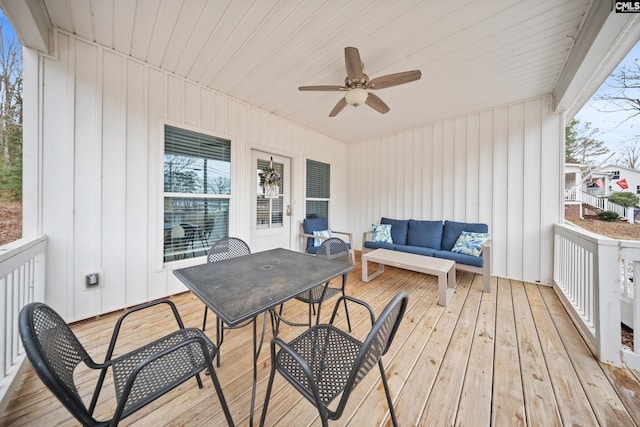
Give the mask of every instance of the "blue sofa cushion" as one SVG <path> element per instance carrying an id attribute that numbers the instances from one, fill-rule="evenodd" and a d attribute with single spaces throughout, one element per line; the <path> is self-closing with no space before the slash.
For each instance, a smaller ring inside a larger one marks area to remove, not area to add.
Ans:
<path id="1" fill-rule="evenodd" d="M 451 251 L 462 231 L 478 233 L 488 233 L 488 225 L 481 223 L 466 223 L 446 220 L 444 224 L 444 228 L 442 236 L 442 243 L 441 248 L 442 250 Z"/>
<path id="2" fill-rule="evenodd" d="M 433 257 L 435 252 L 438 250 L 426 247 L 420 246 L 403 245 L 405 246 L 397 246 L 396 249 L 398 251 L 427 256 Z"/>
<path id="3" fill-rule="evenodd" d="M 328 229 L 328 222 L 326 217 L 319 217 L 321 218 L 304 219 L 302 224 L 304 233 L 307 234 L 313 234 L 313 231 L 320 231 Z M 315 239 L 311 238 L 307 238 L 307 248 L 313 248 Z"/>
<path id="4" fill-rule="evenodd" d="M 365 247 L 371 249 L 384 249 L 393 250 L 397 249 L 395 244 L 376 242 L 371 241 L 367 241 L 363 243 Z"/>
<path id="5" fill-rule="evenodd" d="M 394 243 L 400 245 L 407 245 L 407 236 L 408 230 L 409 220 L 398 220 L 382 217 L 380 224 L 391 224 L 391 237 Z"/>
<path id="6" fill-rule="evenodd" d="M 462 264 L 479 267 L 482 267 L 483 263 L 483 257 L 481 256 L 477 257 L 475 256 L 458 253 L 445 250 L 438 250 L 434 252 L 434 256 L 438 258 L 445 259 L 453 260 L 457 263 Z"/>
<path id="7" fill-rule="evenodd" d="M 442 221 L 424 221 L 411 219 L 408 224 L 407 245 L 425 247 L 440 250 L 443 234 L 443 225 Z"/>

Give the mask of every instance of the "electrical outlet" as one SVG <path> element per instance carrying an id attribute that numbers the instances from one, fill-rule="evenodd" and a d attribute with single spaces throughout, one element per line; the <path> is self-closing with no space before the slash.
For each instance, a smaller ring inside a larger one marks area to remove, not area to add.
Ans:
<path id="1" fill-rule="evenodd" d="M 86 274 L 86 288 L 92 288 L 99 287 L 100 283 L 100 275 L 101 274 L 97 273 Z"/>

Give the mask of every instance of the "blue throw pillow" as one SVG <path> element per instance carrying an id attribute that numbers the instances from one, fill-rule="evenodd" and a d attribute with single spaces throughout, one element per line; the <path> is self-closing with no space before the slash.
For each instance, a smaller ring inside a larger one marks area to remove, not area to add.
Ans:
<path id="1" fill-rule="evenodd" d="M 481 223 L 467 223 L 445 220 L 441 248 L 443 250 L 451 251 L 462 231 L 478 233 L 488 233 L 488 225 Z"/>
<path id="2" fill-rule="evenodd" d="M 443 225 L 442 221 L 431 221 L 413 220 L 409 220 L 407 239 L 407 244 L 413 246 L 420 246 L 438 250 L 441 248 L 441 244 L 443 232 Z"/>
<path id="3" fill-rule="evenodd" d="M 407 245 L 407 237 L 409 220 L 399 220 L 382 217 L 380 224 L 391 224 L 391 235 L 392 239 L 395 244 L 403 245 Z"/>
<path id="4" fill-rule="evenodd" d="M 388 243 L 390 244 L 394 242 L 391 236 L 391 232 L 392 226 L 389 224 L 372 224 L 373 232 L 373 241 L 379 243 Z"/>
<path id="5" fill-rule="evenodd" d="M 314 236 L 319 236 L 328 238 L 332 238 L 331 231 L 327 229 L 327 230 L 316 231 L 312 231 Z M 314 238 L 314 247 L 319 247 L 322 243 L 324 239 L 316 238 Z"/>
<path id="6" fill-rule="evenodd" d="M 482 246 L 489 238 L 489 233 L 478 233 L 462 231 L 451 251 L 468 255 L 479 257 L 482 252 Z"/>
<path id="7" fill-rule="evenodd" d="M 302 224 L 303 228 L 305 234 L 313 234 L 313 231 L 318 231 L 325 230 L 329 229 L 328 222 L 326 217 L 320 217 L 318 218 L 310 218 L 304 219 Z M 307 247 L 313 247 L 315 239 L 311 238 L 307 238 Z"/>

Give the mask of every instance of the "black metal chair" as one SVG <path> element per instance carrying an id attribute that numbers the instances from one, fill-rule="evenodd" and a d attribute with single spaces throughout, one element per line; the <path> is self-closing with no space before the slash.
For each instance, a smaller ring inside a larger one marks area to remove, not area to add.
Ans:
<path id="1" fill-rule="evenodd" d="M 322 302 L 341 292 L 342 296 L 346 296 L 345 292 L 345 288 L 347 280 L 347 272 L 342 277 L 342 286 L 339 288 L 327 285 L 319 285 L 313 288 L 309 291 L 295 297 L 295 299 L 309 304 L 309 326 L 312 326 L 312 312 L 315 312 L 315 305 L 318 304 L 317 315 L 319 319 Z M 317 251 L 316 256 L 325 258 L 329 260 L 349 264 L 351 259 L 350 249 L 346 242 L 338 238 L 330 238 L 323 241 Z M 351 325 L 346 300 L 347 299 L 343 299 L 347 322 L 349 331 L 351 331 Z"/>
<path id="2" fill-rule="evenodd" d="M 328 419 L 335 420 L 341 416 L 351 393 L 356 386 L 377 363 L 379 368 L 393 425 L 397 427 L 397 422 L 383 364 L 381 358 L 387 352 L 400 324 L 408 302 L 408 294 L 403 291 L 395 296 L 376 320 L 372 308 L 366 303 L 351 297 L 340 297 L 335 307 L 329 324 L 315 325 L 287 344 L 277 337 L 271 340 L 271 370 L 261 417 L 260 426 L 264 425 L 276 370 L 295 388 L 318 409 L 323 426 L 328 426 Z M 363 342 L 332 325 L 343 298 L 366 307 L 371 317 L 372 328 Z M 337 396 L 341 396 L 335 410 L 329 409 L 329 405 Z M 276 346 L 281 349 L 276 352 Z"/>
<path id="3" fill-rule="evenodd" d="M 239 238 L 231 237 L 226 237 L 214 243 L 209 250 L 207 254 L 207 262 L 211 263 L 230 259 L 242 256 L 249 255 L 251 252 L 248 244 Z M 237 329 L 251 324 L 256 319 L 252 319 L 235 326 L 225 326 L 222 320 L 216 316 L 216 346 L 218 347 L 217 360 L 217 366 L 220 367 L 220 347 L 224 341 L 224 329 Z M 205 307 L 202 331 L 204 331 L 206 327 L 208 308 L 206 305 Z"/>
<path id="4" fill-rule="evenodd" d="M 19 313 L 19 330 L 26 353 L 36 372 L 44 383 L 83 426 L 115 426 L 123 419 L 194 376 L 202 389 L 202 383 L 199 373 L 205 369 L 209 372 L 228 423 L 232 427 L 233 421 L 212 363 L 217 350 L 215 346 L 202 331 L 196 328 L 185 328 L 174 303 L 165 299 L 145 304 L 127 311 L 118 320 L 114 329 L 104 363 L 97 363 L 89 355 L 67 324 L 52 308 L 42 303 L 29 303 Z M 172 333 L 128 353 L 112 359 L 116 341 L 123 321 L 129 314 L 160 304 L 169 304 L 179 327 Z M 109 367 L 112 371 L 117 405 L 111 420 L 96 420 L 93 415 Z M 74 381 L 74 371 L 80 363 L 85 363 L 89 368 L 101 371 L 89 408 L 84 404 Z"/>

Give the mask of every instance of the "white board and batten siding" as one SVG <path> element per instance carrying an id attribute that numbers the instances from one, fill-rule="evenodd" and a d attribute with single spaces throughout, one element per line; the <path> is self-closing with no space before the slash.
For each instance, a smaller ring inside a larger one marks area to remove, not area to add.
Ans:
<path id="1" fill-rule="evenodd" d="M 382 216 L 400 219 L 449 220 L 488 223 L 492 239 L 493 275 L 547 284 L 552 283 L 553 224 L 562 218 L 561 184 L 560 180 L 563 155 L 561 142 L 563 121 L 560 114 L 551 112 L 551 97 L 547 96 L 444 121 L 351 145 L 349 150 L 351 225 L 357 247 L 361 246 L 361 234 Z"/>
<path id="2" fill-rule="evenodd" d="M 292 218 L 291 247 L 297 250 L 299 224 L 304 216 L 305 170 L 306 158 L 332 164 L 330 217 L 332 228 L 352 231 L 356 248 L 361 248 L 361 233 L 382 217 L 488 222 L 493 241 L 492 257 L 494 275 L 536 282 L 552 283 L 552 224 L 561 219 L 562 115 L 551 112 L 551 96 L 542 97 L 447 120 L 349 145 L 232 98 L 64 32 L 56 32 L 58 51 L 55 58 L 27 55 L 26 72 L 38 73 L 38 87 L 25 88 L 25 95 L 39 100 L 39 109 L 25 108 L 25 126 L 35 126 L 39 131 L 25 133 L 40 140 L 26 145 L 25 156 L 37 156 L 42 165 L 40 193 L 25 195 L 25 218 L 39 218 L 25 225 L 25 232 L 48 235 L 46 300 L 72 322 L 184 290 L 183 286 L 162 263 L 163 197 L 163 124 L 168 123 L 232 140 L 232 184 L 230 234 L 247 240 L 252 223 L 249 186 L 254 185 L 250 155 L 252 147 L 292 158 Z M 85 291 L 84 274 L 100 271 L 104 287 Z"/>
<path id="3" fill-rule="evenodd" d="M 42 219 L 27 225 L 25 231 L 47 234 L 49 247 L 45 299 L 69 321 L 83 319 L 182 291 L 184 287 L 162 263 L 163 227 L 163 127 L 166 123 L 230 139 L 232 143 L 232 182 L 230 234 L 248 240 L 253 221 L 250 217 L 250 185 L 255 185 L 250 158 L 251 149 L 256 148 L 292 158 L 292 212 L 291 249 L 297 249 L 299 225 L 304 215 L 304 175 L 306 158 L 329 163 L 333 172 L 330 215 L 335 229 L 348 229 L 348 149 L 345 143 L 296 124 L 282 118 L 67 33 L 57 32 L 57 58 L 40 56 L 27 72 L 37 72 L 40 86 L 27 89 L 28 94 L 38 93 L 40 109 L 26 109 L 25 125 L 37 126 L 41 152 L 33 152 L 42 161 L 42 182 L 39 194 L 24 195 L 27 217 L 37 216 Z M 101 272 L 102 288 L 85 290 L 84 274 Z"/>

